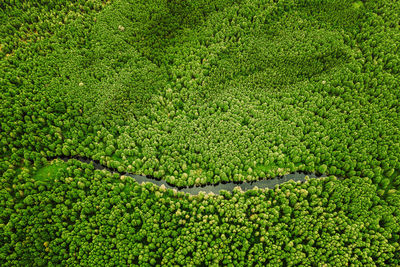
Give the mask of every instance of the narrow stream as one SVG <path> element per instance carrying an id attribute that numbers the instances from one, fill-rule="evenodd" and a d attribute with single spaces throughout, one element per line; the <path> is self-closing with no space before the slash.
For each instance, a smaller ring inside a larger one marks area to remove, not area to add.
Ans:
<path id="1" fill-rule="evenodd" d="M 212 184 L 199 186 L 187 187 L 178 187 L 168 183 L 164 180 L 162 180 L 149 176 L 145 176 L 127 173 L 122 173 L 113 168 L 102 165 L 99 161 L 94 160 L 83 157 L 64 156 L 54 157 L 50 159 L 60 159 L 64 161 L 75 159 L 85 163 L 93 164 L 94 168 L 98 170 L 105 170 L 134 178 L 139 184 L 148 182 L 159 186 L 164 185 L 168 189 L 175 189 L 178 191 L 195 195 L 201 192 L 219 194 L 220 190 L 224 190 L 232 192 L 235 187 L 240 187 L 243 192 L 257 187 L 261 189 L 267 188 L 272 189 L 277 185 L 293 180 L 295 182 L 305 182 L 306 177 L 313 178 L 323 178 L 329 176 L 319 174 L 304 172 L 296 172 L 274 178 L 254 181 L 250 182 L 224 182 L 217 184 Z"/>

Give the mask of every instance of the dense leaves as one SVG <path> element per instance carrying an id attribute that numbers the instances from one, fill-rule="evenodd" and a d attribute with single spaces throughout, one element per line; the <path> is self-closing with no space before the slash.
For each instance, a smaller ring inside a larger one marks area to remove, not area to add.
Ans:
<path id="1" fill-rule="evenodd" d="M 106 171 L 93 170 L 93 166 L 76 160 L 70 160 L 65 167 L 54 173 L 52 182 L 46 183 L 26 177 L 33 173 L 25 168 L 19 173 L 10 170 L 6 176 L 14 184 L 11 188 L 2 181 L 1 203 L 2 207 L 1 222 L 3 226 L 1 253 L 3 264 L 42 265 L 46 263 L 69 265 L 79 264 L 84 265 L 163 265 L 169 264 L 188 265 L 222 265 L 267 264 L 311 265 L 322 263 L 345 265 L 356 262 L 363 264 L 399 264 L 398 260 L 400 224 L 399 220 L 400 198 L 392 193 L 390 203 L 377 195 L 377 187 L 367 178 L 353 177 L 340 182 L 333 176 L 319 180 L 312 179 L 305 184 L 288 183 L 274 190 L 252 190 L 245 193 L 236 190 L 232 193 L 222 191 L 220 196 L 202 194 L 191 196 L 160 188 L 151 184 L 139 185 L 131 177 L 114 175 Z"/>
<path id="2" fill-rule="evenodd" d="M 206 264 L 241 265 L 245 263 L 272 264 L 310 264 L 324 262 L 342 266 L 349 263 L 398 265 L 400 165 L 400 94 L 399 21 L 400 5 L 398 1 L 303 0 L 251 1 L 208 0 L 194 1 L 159 0 L 143 1 L 124 0 L 106 1 L 6 1 L 0 2 L 0 116 L 1 264 L 46 265 L 49 261 L 66 265 L 79 264 Z M 48 165 L 47 159 L 60 155 L 89 157 L 119 171 L 151 175 L 178 186 L 212 184 L 227 181 L 249 181 L 299 170 L 349 177 L 346 181 L 327 180 L 263 192 L 255 191 L 206 197 L 173 196 L 170 191 L 164 192 L 98 172 L 87 166 Z"/>

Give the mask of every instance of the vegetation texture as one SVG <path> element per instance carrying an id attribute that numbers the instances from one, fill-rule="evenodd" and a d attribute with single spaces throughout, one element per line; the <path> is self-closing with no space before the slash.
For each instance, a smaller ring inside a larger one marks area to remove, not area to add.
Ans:
<path id="1" fill-rule="evenodd" d="M 400 265 L 400 2 L 393 0 L 114 0 L 66 1 L 42 0 L 2 0 L 0 7 L 0 266 L 82 265 L 86 266 L 137 265 L 224 265 L 231 266 L 254 265 Z M 289 183 L 275 189 L 192 196 L 148 185 L 140 185 L 128 177 L 97 170 L 92 165 L 73 160 L 67 162 L 47 160 L 58 156 L 84 156 L 122 172 L 150 175 L 180 187 L 234 181 L 252 181 L 296 171 L 318 172 L 332 176 L 302 184 Z"/>

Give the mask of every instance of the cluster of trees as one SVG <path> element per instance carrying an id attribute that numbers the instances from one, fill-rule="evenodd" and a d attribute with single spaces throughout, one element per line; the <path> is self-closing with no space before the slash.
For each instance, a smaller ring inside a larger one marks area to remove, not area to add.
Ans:
<path id="1" fill-rule="evenodd" d="M 101 10 L 108 1 L 99 0 L 87 1 L 80 0 L 70 4 L 66 1 L 36 1 L 4 0 L 1 5 L 2 13 L 0 19 L 1 23 L 0 32 L 0 37 L 2 41 L 2 46 L 0 50 L 0 58 L 12 56 L 18 56 L 19 51 L 27 49 L 35 43 L 42 49 L 43 39 L 48 39 L 51 35 L 61 32 L 59 28 L 73 22 L 84 14 L 88 17 L 92 18 L 93 14 Z"/>
<path id="2" fill-rule="evenodd" d="M 50 85 L 53 78 L 60 75 L 57 63 L 51 60 L 60 51 L 60 47 L 79 46 L 80 40 L 87 32 L 88 25 L 92 24 L 96 13 L 105 6 L 106 1 L 77 1 L 73 3 L 49 1 L 3 1 L 1 5 L 1 19 L 0 36 L 2 43 L 0 47 L 0 84 L 2 97 L 0 123 L 1 127 L 0 136 L 1 150 L 0 173 L 24 164 L 28 166 L 32 163 L 36 166 L 41 166 L 47 157 L 55 154 L 70 153 L 64 143 L 72 142 L 72 138 L 65 138 L 67 128 L 72 129 L 73 134 L 82 137 L 83 132 L 91 131 L 87 124 L 75 117 L 82 113 L 81 106 L 76 103 L 66 103 L 60 94 L 56 92 L 52 95 L 46 90 Z M 81 31 L 73 30 L 76 25 L 83 27 Z"/>
<path id="3" fill-rule="evenodd" d="M 83 17 L 71 17 L 71 22 L 59 29 L 51 28 L 53 35 L 16 49 L 14 55 L 5 57 L 1 83 L 5 86 L 5 112 L 2 123 L 5 160 L 1 163 L 3 169 L 20 164 L 23 158 L 41 164 L 45 157 L 59 155 L 82 155 L 100 160 L 107 165 L 131 172 L 161 177 L 179 186 L 259 179 L 298 170 L 313 171 L 342 176 L 369 176 L 386 191 L 393 187 L 399 170 L 398 99 L 396 76 L 397 60 L 393 33 L 384 31 L 391 21 L 383 22 L 372 13 L 374 6 L 335 3 L 335 10 L 354 9 L 351 16 L 367 25 L 380 25 L 380 31 L 371 26 L 360 29 L 329 20 L 333 11 L 324 3 L 311 7 L 306 3 L 300 4 L 279 2 L 271 5 L 253 3 L 228 5 L 221 0 L 211 9 L 204 10 L 189 1 L 170 14 L 170 21 L 187 21 L 179 26 L 180 42 L 175 39 L 163 48 L 162 57 L 156 65 L 143 49 L 155 50 L 145 42 L 129 40 L 129 36 L 145 40 L 148 20 L 130 14 L 155 5 L 156 1 L 146 3 L 123 1 L 97 15 L 97 7 Z M 191 17 L 204 13 L 204 18 L 188 31 L 181 25 L 191 25 Z M 7 4 L 6 10 L 15 21 L 24 20 Z M 166 1 L 162 6 L 174 9 L 175 1 Z M 69 31 L 74 34 L 60 41 L 58 36 Z M 309 13 L 319 8 L 321 16 L 314 18 Z M 64 7 L 77 11 L 87 6 L 86 5 Z M 185 18 L 179 10 L 193 9 Z M 56 5 L 54 9 L 62 16 L 63 8 Z M 370 36 L 368 40 L 358 38 L 366 33 Z M 276 15 L 286 9 L 286 16 Z M 45 56 L 38 55 L 37 45 Z M 39 91 L 46 96 L 38 97 Z M 384 47 L 393 47 L 389 52 Z"/>
<path id="4" fill-rule="evenodd" d="M 11 265 L 21 262 L 43 265 L 45 261 L 72 265 L 80 261 L 87 264 L 112 262 L 116 264 L 209 264 L 240 265 L 245 262 L 269 262 L 273 264 L 294 264 L 330 261 L 340 265 L 352 262 L 398 265 L 399 214 L 398 203 L 400 184 L 400 71 L 398 20 L 400 3 L 396 1 L 271 1 L 129 1 L 12 1 L 1 2 L 0 27 L 0 169 L 1 241 L 0 260 Z M 63 155 L 86 156 L 123 172 L 152 175 L 179 186 L 209 184 L 227 181 L 249 181 L 299 170 L 349 177 L 368 177 L 303 185 L 274 191 L 225 194 L 221 196 L 190 197 L 135 184 L 122 178 L 99 172 L 76 162 L 54 175 L 54 182 L 32 180 L 34 173 L 47 163 L 47 158 Z"/>
<path id="5" fill-rule="evenodd" d="M 287 183 L 273 190 L 222 191 L 220 195 L 200 194 L 195 196 L 161 188 L 151 184 L 139 185 L 132 178 L 94 169 L 92 165 L 72 160 L 57 169 L 48 182 L 32 179 L 33 171 L 29 168 L 23 168 L 19 171 L 10 169 L 2 176 L 0 202 L 0 223 L 3 229 L 0 251 L 1 266 L 43 264 L 63 265 L 156 265 L 225 265 L 238 266 L 252 264 L 269 264 L 308 265 L 328 263 L 337 265 L 360 264 L 378 264 L 399 265 L 400 224 L 399 220 L 400 200 L 399 192 L 391 192 L 386 199 L 377 195 L 377 186 L 368 178 L 353 177 L 340 182 L 334 177 L 320 180 L 312 179 L 305 184 Z"/>

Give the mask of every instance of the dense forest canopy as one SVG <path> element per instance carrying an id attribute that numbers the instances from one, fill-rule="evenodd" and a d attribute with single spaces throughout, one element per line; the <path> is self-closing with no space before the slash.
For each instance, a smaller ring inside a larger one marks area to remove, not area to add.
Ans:
<path id="1" fill-rule="evenodd" d="M 2 266 L 25 265 L 207 265 L 314 265 L 327 263 L 333 265 L 400 265 L 400 90 L 400 2 L 392 0 L 185 0 L 140 0 L 38 1 L 4 0 L 0 4 L 0 260 Z M 64 162 L 48 160 L 64 156 L 80 156 L 92 159 L 118 171 L 152 176 L 179 187 L 263 179 L 298 171 L 322 173 L 330 177 L 300 184 L 292 182 L 273 189 L 191 196 L 150 185 L 140 185 L 128 177 L 102 170 L 76 160 Z"/>

